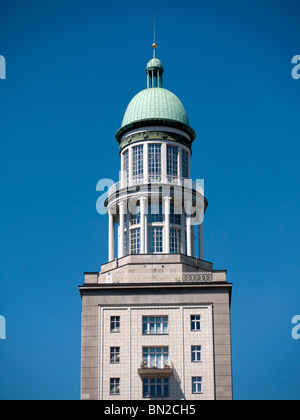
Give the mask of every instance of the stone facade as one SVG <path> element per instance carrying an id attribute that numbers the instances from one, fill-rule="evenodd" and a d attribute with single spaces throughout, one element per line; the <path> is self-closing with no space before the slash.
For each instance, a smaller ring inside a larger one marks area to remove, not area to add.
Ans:
<path id="1" fill-rule="evenodd" d="M 126 282 L 126 275 L 123 281 L 114 282 L 114 270 L 141 274 L 141 266 L 133 264 L 132 257 L 128 257 L 127 263 L 118 268 L 111 263 L 102 267 L 101 273 L 86 273 L 84 285 L 80 287 L 82 302 L 82 399 L 97 400 L 195 400 L 211 400 L 232 399 L 231 339 L 230 334 L 230 308 L 231 286 L 226 280 L 226 272 L 212 272 L 211 281 L 170 281 L 143 283 L 141 277 L 139 282 L 132 283 Z M 164 377 L 163 371 L 140 370 L 144 348 L 168 348 L 170 369 L 169 374 L 169 392 L 167 397 L 144 397 L 143 392 L 143 383 L 144 375 L 154 378 Z M 168 334 L 143 335 L 143 317 L 168 317 Z M 208 273 L 200 269 L 201 261 L 188 258 L 183 265 L 182 256 L 169 256 L 177 261 L 177 269 L 181 267 L 181 272 L 187 272 L 188 267 L 198 267 L 198 272 Z M 201 331 L 191 331 L 191 318 L 194 314 L 201 317 Z M 201 347 L 201 362 L 192 362 L 191 346 Z M 161 256 L 152 256 L 152 265 L 148 262 L 147 269 L 157 270 L 162 262 Z M 119 395 L 111 395 L 110 381 L 113 377 L 119 380 Z M 192 378 L 202 378 L 201 393 L 193 394 Z M 118 363 L 111 363 L 110 356 L 111 348 L 120 348 L 120 359 Z M 111 317 L 120 317 L 120 331 L 111 332 Z M 202 266 L 213 268 L 210 263 L 202 262 Z M 168 258 L 164 257 L 164 268 L 168 266 Z M 106 275 L 111 275 L 109 282 L 106 282 Z M 170 268 L 174 269 L 174 260 Z"/>

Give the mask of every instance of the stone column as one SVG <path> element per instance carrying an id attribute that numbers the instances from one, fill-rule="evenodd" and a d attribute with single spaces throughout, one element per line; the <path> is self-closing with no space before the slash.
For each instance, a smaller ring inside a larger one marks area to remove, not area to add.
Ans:
<path id="1" fill-rule="evenodd" d="M 144 165 L 143 165 L 144 183 L 148 184 L 149 174 L 149 147 L 148 143 L 146 143 L 144 144 L 143 153 L 143 161 Z"/>
<path id="2" fill-rule="evenodd" d="M 164 216 L 164 253 L 169 254 L 170 254 L 170 207 L 171 197 L 165 197 L 163 198 L 164 212 L 163 210 Z"/>
<path id="3" fill-rule="evenodd" d="M 186 253 L 185 235 L 186 233 L 186 217 L 185 212 L 183 207 L 181 217 L 181 252 L 184 256 Z"/>
<path id="4" fill-rule="evenodd" d="M 114 215 L 112 210 L 109 210 L 109 262 L 113 261 L 115 258 L 115 226 Z"/>
<path id="5" fill-rule="evenodd" d="M 146 229 L 146 209 L 147 199 L 146 197 L 142 197 L 140 200 L 140 213 L 141 233 L 141 238 L 140 236 L 141 244 L 141 254 L 145 254 L 146 246 L 145 248 Z"/>
<path id="6" fill-rule="evenodd" d="M 167 145 L 166 143 L 162 143 L 161 158 L 162 176 L 162 180 L 163 182 L 167 182 Z"/>
<path id="7" fill-rule="evenodd" d="M 186 216 L 187 234 L 187 255 L 192 257 L 193 256 L 192 243 L 192 230 L 191 219 L 192 203 L 191 201 L 187 201 L 186 204 Z"/>
<path id="8" fill-rule="evenodd" d="M 123 201 L 119 203 L 119 216 L 120 220 L 119 227 L 120 231 L 119 240 L 119 258 L 125 257 L 124 256 L 124 245 L 125 225 L 125 215 L 126 203 Z"/>

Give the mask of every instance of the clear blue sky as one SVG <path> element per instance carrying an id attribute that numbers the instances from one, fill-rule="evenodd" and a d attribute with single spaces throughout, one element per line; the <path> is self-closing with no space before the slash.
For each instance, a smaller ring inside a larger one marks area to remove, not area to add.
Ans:
<path id="1" fill-rule="evenodd" d="M 107 259 L 107 218 L 96 213 L 96 183 L 103 178 L 117 179 L 119 168 L 118 146 L 114 137 L 130 99 L 146 86 L 145 66 L 152 54 L 152 15 L 157 14 L 157 54 L 165 66 L 165 87 L 175 93 L 183 102 L 197 137 L 193 150 L 193 179 L 204 178 L 206 195 L 209 202 L 205 228 L 205 258 L 215 263 L 215 269 L 228 269 L 228 280 L 233 283 L 232 316 L 234 392 L 235 399 L 300 399 L 300 342 L 291 339 L 292 316 L 300 314 L 299 241 L 299 223 L 300 81 L 291 79 L 292 57 L 300 53 L 299 32 L 300 1 L 284 0 L 242 1 L 238 0 L 192 1 L 118 1 L 112 2 L 51 0 L 11 0 L 0 4 L 0 54 L 7 59 L 7 81 L 0 80 L 0 136 L 1 218 L 0 312 L 7 320 L 7 341 L 0 341 L 0 399 L 80 399 L 80 347 L 81 301 L 77 286 L 83 283 L 83 271 L 97 271 Z"/>

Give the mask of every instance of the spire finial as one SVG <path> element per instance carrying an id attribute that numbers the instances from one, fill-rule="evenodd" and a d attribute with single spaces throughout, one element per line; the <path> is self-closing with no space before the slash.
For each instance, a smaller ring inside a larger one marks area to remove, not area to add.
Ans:
<path id="1" fill-rule="evenodd" d="M 156 50 L 157 46 L 156 41 L 156 15 L 152 16 L 154 17 L 154 37 L 153 50 L 154 48 L 153 58 L 156 58 Z"/>

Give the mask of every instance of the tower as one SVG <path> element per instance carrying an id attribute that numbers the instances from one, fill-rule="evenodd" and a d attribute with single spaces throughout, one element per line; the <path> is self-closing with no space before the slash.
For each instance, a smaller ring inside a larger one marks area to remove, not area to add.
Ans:
<path id="1" fill-rule="evenodd" d="M 138 93 L 129 104 L 116 137 L 120 147 L 121 167 L 120 181 L 111 187 L 105 204 L 109 218 L 108 263 L 103 264 L 99 273 L 85 273 L 85 283 L 79 287 L 82 299 L 82 399 L 123 400 L 179 400 L 232 399 L 231 335 L 230 318 L 231 285 L 226 281 L 226 271 L 213 270 L 213 264 L 204 260 L 203 221 L 207 205 L 202 184 L 190 180 L 192 145 L 196 136 L 181 102 L 173 93 L 163 87 L 164 66 L 156 56 L 154 43 L 154 58 L 146 65 L 147 88 Z"/>

